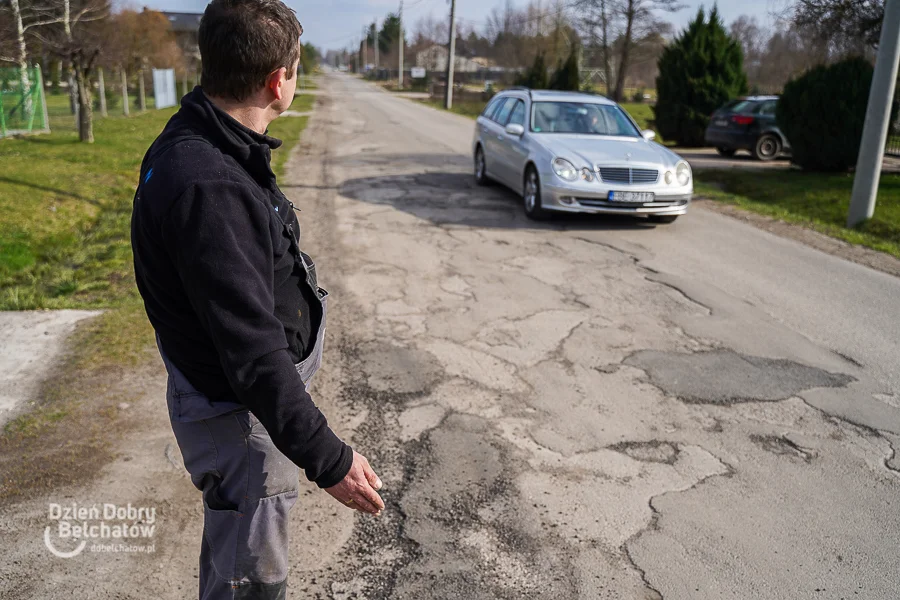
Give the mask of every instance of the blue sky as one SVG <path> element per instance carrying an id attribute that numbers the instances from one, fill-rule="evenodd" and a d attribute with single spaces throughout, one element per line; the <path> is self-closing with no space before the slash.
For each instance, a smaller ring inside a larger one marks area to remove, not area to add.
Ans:
<path id="1" fill-rule="evenodd" d="M 327 0 L 323 2 L 308 3 L 295 0 L 286 0 L 295 9 L 304 27 L 304 40 L 325 48 L 340 48 L 350 45 L 360 33 L 364 24 L 397 9 L 400 0 Z M 755 15 L 763 24 L 769 22 L 771 12 L 784 4 L 786 0 L 718 0 L 719 9 L 726 24 L 743 14 Z M 436 18 L 447 18 L 450 5 L 444 0 L 406 0 L 405 21 L 412 23 L 430 13 Z M 457 11 L 460 17 L 470 22 L 483 22 L 493 7 L 502 5 L 504 0 L 457 0 Z M 202 12 L 207 0 L 146 0 L 139 4 L 160 10 L 192 12 Z M 676 13 L 663 15 L 680 29 L 692 18 L 701 4 L 711 6 L 711 0 L 681 0 L 688 7 Z"/>

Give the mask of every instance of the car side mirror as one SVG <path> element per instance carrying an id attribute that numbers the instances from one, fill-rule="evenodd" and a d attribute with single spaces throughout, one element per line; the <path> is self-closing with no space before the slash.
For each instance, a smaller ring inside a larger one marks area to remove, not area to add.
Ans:
<path id="1" fill-rule="evenodd" d="M 643 131 L 642 132 L 642 136 L 645 140 L 649 141 L 653 141 L 656 137 L 656 133 L 652 130 L 645 130 Z"/>
<path id="2" fill-rule="evenodd" d="M 525 129 L 523 125 L 514 123 L 512 123 L 506 126 L 505 130 L 507 134 L 517 137 L 521 137 L 525 133 Z"/>

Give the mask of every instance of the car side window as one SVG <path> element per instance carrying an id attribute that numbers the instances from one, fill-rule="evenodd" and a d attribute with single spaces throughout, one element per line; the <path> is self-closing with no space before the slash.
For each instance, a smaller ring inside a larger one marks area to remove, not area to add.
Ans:
<path id="1" fill-rule="evenodd" d="M 497 110 L 493 118 L 498 124 L 505 126 L 513 107 L 517 100 L 516 98 L 507 98 L 505 103 L 501 108 Z"/>
<path id="2" fill-rule="evenodd" d="M 497 97 L 490 101 L 485 109 L 481 115 L 491 120 L 493 114 L 504 102 L 504 98 Z"/>
<path id="3" fill-rule="evenodd" d="M 514 124 L 519 124 L 523 126 L 525 125 L 525 103 L 521 100 L 517 100 L 512 110 L 508 121 L 505 125 Z"/>
<path id="4" fill-rule="evenodd" d="M 763 103 L 758 113 L 765 116 L 775 116 L 777 101 L 768 101 Z"/>

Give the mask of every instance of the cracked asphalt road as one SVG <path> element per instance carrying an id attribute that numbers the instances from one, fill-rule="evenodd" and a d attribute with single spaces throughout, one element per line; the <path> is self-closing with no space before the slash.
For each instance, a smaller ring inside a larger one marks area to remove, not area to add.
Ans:
<path id="1" fill-rule="evenodd" d="M 475 187 L 468 152 L 473 122 L 390 95 L 346 76 L 326 76 L 300 150 L 291 157 L 282 187 L 299 209 L 304 248 L 316 259 L 321 282 L 331 293 L 325 363 L 311 391 L 337 431 L 368 457 L 385 482 L 386 511 L 380 519 L 358 516 L 306 483 L 292 514 L 290 596 L 321 599 L 717 599 L 896 598 L 900 583 L 899 459 L 900 420 L 900 280 L 829 256 L 696 206 L 672 227 L 654 227 L 627 219 L 566 219 L 538 225 L 525 220 L 518 197 L 500 188 Z M 0 558 L 0 598 L 182 598 L 193 595 L 202 516 L 199 497 L 184 473 L 165 414 L 165 378 L 160 367 L 132 408 L 143 424 L 138 434 L 122 440 L 117 460 L 85 486 L 0 509 L 0 533 L 9 552 Z M 61 500 L 69 502 L 153 502 L 160 512 L 154 556 L 86 554 L 67 561 L 49 556 L 41 541 L 48 501 Z"/>
<path id="2" fill-rule="evenodd" d="M 353 440 L 385 474 L 389 508 L 383 520 L 358 519 L 331 574 L 307 589 L 314 597 L 361 598 L 804 598 L 894 598 L 900 582 L 900 558 L 894 547 L 900 528 L 895 506 L 900 480 L 892 464 L 900 414 L 899 280 L 836 259 L 698 208 L 673 227 L 654 227 L 624 219 L 567 219 L 539 225 L 524 220 L 518 198 L 503 188 L 476 188 L 469 171 L 472 122 L 400 99 L 348 77 L 331 76 L 307 136 L 308 147 L 292 176 L 306 229 L 316 229 L 319 214 L 332 214 L 338 243 L 322 272 L 338 290 L 338 323 L 328 330 L 338 341 L 344 387 L 335 411 L 362 414 Z M 296 573 L 297 585 L 308 586 L 312 576 Z"/>

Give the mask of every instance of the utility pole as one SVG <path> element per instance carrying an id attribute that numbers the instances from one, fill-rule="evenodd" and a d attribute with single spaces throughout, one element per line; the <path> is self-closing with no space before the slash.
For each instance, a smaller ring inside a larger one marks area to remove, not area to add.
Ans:
<path id="1" fill-rule="evenodd" d="M 448 61 L 446 75 L 445 107 L 448 111 L 452 108 L 453 96 L 453 89 L 455 54 L 456 23 L 455 18 L 455 10 L 456 0 L 451 0 L 449 36 Z"/>
<path id="2" fill-rule="evenodd" d="M 398 85 L 398 89 L 402 90 L 403 86 L 404 55 L 404 40 L 402 16 L 403 8 L 403 0 L 400 0 L 398 20 L 399 28 L 399 62 Z"/>
<path id="3" fill-rule="evenodd" d="M 360 74 L 362 73 L 362 46 L 361 43 L 358 49 L 357 60 L 357 73 Z"/>
<path id="4" fill-rule="evenodd" d="M 376 81 L 378 79 L 379 61 L 379 33 L 378 29 L 377 18 L 373 21 L 374 43 L 374 65 L 375 69 Z"/>
<path id="5" fill-rule="evenodd" d="M 877 57 L 868 103 L 861 145 L 855 175 L 847 225 L 852 227 L 870 219 L 874 213 L 890 121 L 890 115 L 900 60 L 900 0 L 885 0 L 885 11 Z"/>

